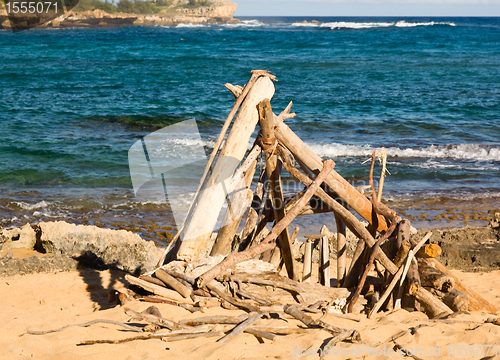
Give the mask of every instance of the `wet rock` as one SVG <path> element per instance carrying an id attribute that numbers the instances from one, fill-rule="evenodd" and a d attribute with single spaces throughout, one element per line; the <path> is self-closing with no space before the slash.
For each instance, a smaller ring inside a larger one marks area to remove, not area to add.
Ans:
<path id="1" fill-rule="evenodd" d="M 466 226 L 461 228 L 434 228 L 420 229 L 413 239 L 418 242 L 428 231 L 434 232 L 429 241 L 432 244 L 438 244 L 442 249 L 442 253 L 438 260 L 448 267 L 458 269 L 470 271 L 483 271 L 494 270 L 500 268 L 500 235 L 499 231 L 489 226 L 483 227 Z"/>
<path id="2" fill-rule="evenodd" d="M 34 249 L 36 242 L 36 235 L 34 230 L 29 223 L 21 227 L 8 230 L 2 229 L 0 232 L 1 243 L 5 243 L 3 244 L 2 251 L 6 250 L 22 248 L 26 248 L 31 250 Z"/>
<path id="3" fill-rule="evenodd" d="M 39 237 L 38 242 L 40 247 L 46 252 L 65 255 L 78 260 L 82 265 L 99 268 L 113 268 L 137 274 L 153 269 L 163 252 L 155 246 L 154 242 L 143 240 L 139 235 L 123 230 L 102 229 L 94 226 L 76 225 L 60 221 L 58 222 L 41 222 L 35 226 Z"/>

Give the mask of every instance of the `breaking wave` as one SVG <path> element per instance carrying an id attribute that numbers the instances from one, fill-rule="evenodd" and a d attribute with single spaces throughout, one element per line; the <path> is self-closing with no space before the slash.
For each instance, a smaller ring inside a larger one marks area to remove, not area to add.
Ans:
<path id="1" fill-rule="evenodd" d="M 443 146 L 435 145 L 419 148 L 408 148 L 390 147 L 386 149 L 388 158 L 394 157 L 401 158 L 431 158 L 472 160 L 491 161 L 500 161 L 500 147 L 493 147 L 476 144 L 459 144 L 455 145 L 449 145 Z M 362 146 L 338 144 L 339 143 L 325 144 L 316 144 L 308 144 L 318 155 L 326 157 L 357 157 L 370 156 L 377 149 L 368 145 Z"/>

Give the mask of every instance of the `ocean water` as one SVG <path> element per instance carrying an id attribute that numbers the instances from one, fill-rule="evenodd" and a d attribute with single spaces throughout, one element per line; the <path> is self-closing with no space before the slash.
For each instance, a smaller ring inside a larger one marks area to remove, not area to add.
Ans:
<path id="1" fill-rule="evenodd" d="M 96 29 L 33 30 L 16 33 L 0 31 L 0 226 L 12 226 L 32 222 L 62 219 L 75 222 L 130 229 L 159 241 L 168 239 L 175 230 L 176 224 L 166 204 L 137 200 L 134 195 L 128 165 L 128 150 L 137 141 L 160 128 L 195 118 L 205 151 L 209 154 L 222 125 L 234 102 L 233 95 L 222 86 L 227 82 L 244 86 L 252 69 L 270 70 L 278 79 L 272 105 L 278 113 L 291 101 L 297 116 L 286 123 L 321 157 L 335 159 L 337 171 L 355 185 L 367 184 L 370 163 L 363 163 L 376 148 L 387 148 L 389 175 L 384 184 L 384 200 L 425 225 L 433 211 L 454 206 L 459 210 L 446 218 L 450 221 L 470 216 L 459 212 L 465 205 L 476 204 L 482 215 L 474 220 L 483 220 L 489 210 L 500 207 L 500 18 L 287 18 L 243 18 L 243 24 L 223 25 Z M 185 190 L 197 186 L 200 171 L 196 170 L 184 172 L 178 189 L 167 194 L 170 202 L 189 204 L 190 197 Z M 177 151 L 189 150 L 193 143 L 180 137 Z M 298 186 L 285 176 L 290 191 Z"/>

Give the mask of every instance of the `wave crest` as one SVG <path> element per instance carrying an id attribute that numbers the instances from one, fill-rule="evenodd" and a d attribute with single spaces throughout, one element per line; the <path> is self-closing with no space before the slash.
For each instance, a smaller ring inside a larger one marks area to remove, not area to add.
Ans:
<path id="1" fill-rule="evenodd" d="M 460 144 L 456 145 L 449 145 L 443 146 L 435 145 L 419 148 L 408 148 L 390 147 L 386 149 L 388 157 L 409 158 L 445 158 L 469 160 L 494 161 L 500 161 L 500 147 L 489 147 L 484 145 L 474 144 Z M 307 144 L 319 155 L 325 157 L 357 157 L 370 156 L 376 148 L 368 145 L 362 146 L 338 144 L 337 142 L 330 144 Z"/>

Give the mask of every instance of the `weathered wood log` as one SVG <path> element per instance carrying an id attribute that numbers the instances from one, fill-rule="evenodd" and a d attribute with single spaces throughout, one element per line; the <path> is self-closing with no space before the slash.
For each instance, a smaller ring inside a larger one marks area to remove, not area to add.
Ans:
<path id="1" fill-rule="evenodd" d="M 418 253 L 416 255 L 417 258 L 436 258 L 440 256 L 442 252 L 442 251 L 441 247 L 437 244 L 429 244 L 424 247 L 420 249 Z"/>
<path id="2" fill-rule="evenodd" d="M 429 318 L 433 318 L 444 315 L 452 314 L 453 312 L 449 307 L 436 297 L 430 292 L 423 287 L 415 287 L 416 291 L 409 294 L 412 296 L 424 307 Z"/>
<path id="3" fill-rule="evenodd" d="M 250 316 L 239 324 L 229 333 L 223 337 L 218 340 L 217 341 L 221 343 L 228 343 L 239 335 L 252 325 L 264 315 L 262 313 L 258 313 Z"/>
<path id="4" fill-rule="evenodd" d="M 499 309 L 487 301 L 475 292 L 472 290 L 467 288 L 460 282 L 458 278 L 450 273 L 448 269 L 441 264 L 437 259 L 430 258 L 425 260 L 429 262 L 437 269 L 441 271 L 449 276 L 454 279 L 454 288 L 465 293 L 469 296 L 470 301 L 469 310 L 472 311 L 486 311 L 492 313 L 498 313 Z"/>
<path id="5" fill-rule="evenodd" d="M 275 241 L 277 237 L 293 220 L 317 190 L 324 179 L 333 168 L 334 166 L 334 162 L 330 160 L 326 160 L 322 170 L 308 189 L 299 203 L 280 221 L 275 225 L 271 231 L 261 243 L 253 248 L 242 252 L 229 254 L 223 261 L 213 268 L 209 270 L 204 274 L 200 276 L 197 282 L 198 287 L 203 287 L 209 281 L 213 279 L 224 270 L 238 263 L 252 258 L 266 250 L 271 249 L 276 245 Z"/>
<path id="6" fill-rule="evenodd" d="M 358 280 L 362 273 L 364 264 L 363 261 L 365 252 L 366 244 L 363 239 L 359 239 L 348 271 L 345 277 L 344 282 L 344 287 L 349 288 L 354 287 L 358 282 Z"/>
<path id="7" fill-rule="evenodd" d="M 411 248 L 411 244 L 409 238 L 404 238 L 401 243 L 401 245 L 397 251 L 396 255 L 394 259 L 394 264 L 398 267 L 400 267 L 404 262 L 407 256 L 407 255 Z"/>
<path id="8" fill-rule="evenodd" d="M 285 217 L 285 205 L 281 182 L 281 166 L 278 166 L 277 157 L 274 153 L 277 142 L 274 133 L 274 116 L 269 99 L 265 99 L 259 103 L 257 107 L 259 115 L 259 121 L 261 128 L 261 146 L 263 147 L 266 159 L 266 169 L 269 180 L 270 197 L 272 201 L 275 220 L 277 223 Z M 295 260 L 292 253 L 290 239 L 287 226 L 278 236 L 278 245 L 281 251 L 281 255 L 284 260 L 286 269 L 289 277 L 296 280 L 299 278 L 297 273 Z"/>
<path id="9" fill-rule="evenodd" d="M 234 85 L 229 83 L 226 83 L 225 86 L 228 90 L 230 90 L 233 95 L 234 95 L 235 99 L 239 99 L 238 98 L 242 93 L 244 88 L 238 85 Z"/>
<path id="10" fill-rule="evenodd" d="M 166 287 L 165 283 L 160 280 L 160 279 L 152 277 L 153 276 L 146 275 L 142 275 L 138 277 L 140 278 L 139 279 L 146 281 L 151 283 L 162 287 Z"/>
<path id="11" fill-rule="evenodd" d="M 303 274 L 302 281 L 305 282 L 311 282 L 312 270 L 312 241 L 311 239 L 307 239 L 304 245 L 304 255 L 303 270 Z"/>
<path id="12" fill-rule="evenodd" d="M 299 286 L 295 285 L 293 281 L 287 281 L 287 279 L 279 280 L 280 276 L 276 274 L 264 274 L 256 276 L 257 275 L 239 274 L 234 274 L 232 275 L 223 277 L 223 280 L 231 280 L 237 282 L 243 282 L 266 286 L 278 287 L 296 294 L 300 294 L 302 290 Z"/>
<path id="13" fill-rule="evenodd" d="M 415 293 L 421 285 L 421 281 L 420 280 L 418 264 L 415 258 L 413 257 L 410 262 L 408 268 L 406 275 L 407 293 Z M 403 294 L 405 287 L 402 280 L 400 281 L 398 290 L 396 295 L 394 299 L 394 309 L 400 309 L 402 305 Z M 404 273 L 402 277 L 404 279 Z"/>
<path id="14" fill-rule="evenodd" d="M 182 296 L 185 298 L 191 297 L 192 293 L 192 289 L 188 288 L 175 278 L 170 275 L 166 272 L 161 269 L 157 269 L 155 273 L 158 279 L 159 279 L 176 291 Z"/>
<path id="15" fill-rule="evenodd" d="M 191 285 L 195 285 L 195 279 L 192 278 L 184 274 L 168 269 L 162 269 L 170 275 L 178 279 L 186 282 L 190 284 Z"/>
<path id="16" fill-rule="evenodd" d="M 418 264 L 422 286 L 426 287 L 430 287 L 435 289 L 446 293 L 450 291 L 454 288 L 455 280 L 451 277 L 443 272 L 437 269 L 433 266 L 425 259 L 419 259 Z"/>
<path id="17" fill-rule="evenodd" d="M 436 296 L 455 312 L 462 311 L 469 311 L 470 303 L 470 297 L 465 293 L 456 289 L 451 290 L 451 291 L 446 293 L 436 290 L 432 288 L 427 288 L 431 293 Z"/>
<path id="18" fill-rule="evenodd" d="M 265 227 L 264 223 L 267 223 L 269 219 L 265 210 L 265 204 L 267 199 L 264 195 L 265 182 L 267 182 L 267 171 L 264 171 L 261 175 L 256 187 L 253 200 L 247 216 L 247 219 L 241 234 L 241 242 L 238 250 L 243 251 L 249 247 L 257 234 Z"/>
<path id="19" fill-rule="evenodd" d="M 251 294 L 244 292 L 240 290 L 236 290 L 236 294 L 241 297 L 244 298 L 246 298 L 254 301 L 264 306 L 272 306 L 273 304 L 273 303 L 264 299 L 259 298 Z"/>
<path id="20" fill-rule="evenodd" d="M 251 334 L 258 338 L 264 338 L 273 341 L 277 338 L 277 336 L 271 333 L 259 330 L 257 330 L 254 328 L 247 328 L 244 332 Z"/>
<path id="21" fill-rule="evenodd" d="M 180 239 L 182 240 L 176 254 L 178 259 L 189 261 L 195 260 L 209 239 L 216 224 L 219 213 L 225 200 L 225 193 L 224 188 L 228 189 L 229 181 L 236 167 L 245 155 L 250 137 L 254 130 L 258 120 L 257 104 L 265 98 L 272 98 L 274 91 L 274 86 L 268 77 L 260 77 L 249 91 L 241 105 L 241 108 L 214 166 L 210 177 L 202 178 L 200 191 L 193 201 L 196 205 L 189 211 Z M 214 153 L 209 162 L 213 161 Z"/>
<path id="22" fill-rule="evenodd" d="M 209 256 L 214 256 L 218 254 L 226 255 L 230 252 L 232 242 L 245 211 L 253 198 L 253 192 L 249 189 L 255 170 L 257 159 L 261 152 L 261 147 L 256 143 L 239 169 L 235 173 L 231 180 L 230 188 L 228 196 L 228 203 L 226 212 L 213 247 Z"/>
<path id="23" fill-rule="evenodd" d="M 362 239 L 366 242 L 368 246 L 373 246 L 376 241 L 366 228 L 361 223 L 357 218 L 344 207 L 326 193 L 323 189 L 319 188 L 316 194 L 321 200 L 334 209 L 335 213 L 340 217 L 345 224 L 354 234 Z M 307 186 L 311 183 L 311 180 L 294 167 L 288 155 L 279 145 L 278 149 L 283 160 L 283 164 L 288 172 L 302 183 Z M 395 274 L 397 272 L 397 268 L 380 249 L 377 252 L 376 258 L 391 274 Z M 385 219 L 383 224 L 386 224 Z"/>
<path id="24" fill-rule="evenodd" d="M 343 286 L 344 281 L 346 273 L 346 258 L 347 254 L 346 247 L 346 226 L 338 215 L 335 215 L 335 219 L 337 228 L 337 287 Z"/>
<path id="25" fill-rule="evenodd" d="M 245 310 L 249 312 L 259 312 L 259 308 L 252 304 L 246 301 L 242 301 L 235 298 L 225 291 L 222 285 L 220 285 L 217 281 L 212 280 L 205 285 L 215 297 L 216 296 L 229 303 L 237 307 Z"/>
<path id="26" fill-rule="evenodd" d="M 317 325 L 317 321 L 315 320 L 304 312 L 298 309 L 296 305 L 288 304 L 283 307 L 285 313 L 291 316 L 305 324 L 305 325 L 309 327 L 313 327 Z"/>
<path id="27" fill-rule="evenodd" d="M 377 215 L 372 213 L 372 205 L 369 200 L 358 191 L 341 176 L 337 172 L 333 171 L 327 178 L 325 182 L 337 195 L 366 220 L 371 224 L 374 218 L 377 219 L 379 231 L 386 231 L 388 226 L 383 216 Z M 279 142 L 285 146 L 293 155 L 295 159 L 299 160 L 315 174 L 322 168 L 322 159 L 308 147 L 284 122 L 276 122 L 275 127 L 275 135 Z"/>
<path id="28" fill-rule="evenodd" d="M 410 265 L 407 275 L 407 281 L 409 293 L 414 291 L 412 289 L 416 286 L 421 286 L 421 281 L 419 273 L 419 269 L 417 261 L 415 258 L 413 258 Z"/>
<path id="29" fill-rule="evenodd" d="M 163 297 L 170 300 L 178 301 L 193 304 L 193 300 L 186 298 L 182 298 L 177 291 L 168 289 L 164 287 L 156 285 L 144 280 L 142 280 L 133 276 L 126 274 L 125 278 L 129 283 L 140 287 L 150 292 Z"/>

